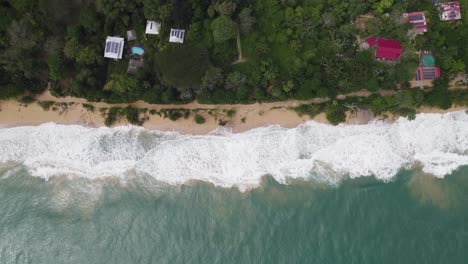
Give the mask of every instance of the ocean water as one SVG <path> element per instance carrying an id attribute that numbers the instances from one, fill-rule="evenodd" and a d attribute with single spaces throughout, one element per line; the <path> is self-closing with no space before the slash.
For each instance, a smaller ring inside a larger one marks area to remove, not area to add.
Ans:
<path id="1" fill-rule="evenodd" d="M 92 128 L 46 124 L 40 126 L 0 129 L 0 263 L 468 263 L 468 114 L 462 111 L 446 114 L 422 114 L 412 121 L 400 118 L 395 124 L 379 123 L 357 126 L 331 126 L 310 122 L 293 129 L 271 126 L 236 134 L 221 130 L 205 136 L 182 135 L 172 132 L 148 131 L 138 127 Z"/>

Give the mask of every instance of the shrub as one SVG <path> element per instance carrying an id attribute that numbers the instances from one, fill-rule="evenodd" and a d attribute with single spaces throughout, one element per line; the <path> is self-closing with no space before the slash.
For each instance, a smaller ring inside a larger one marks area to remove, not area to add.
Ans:
<path id="1" fill-rule="evenodd" d="M 38 101 L 38 105 L 45 111 L 49 111 L 51 107 L 52 106 L 56 103 L 52 101 Z"/>
<path id="2" fill-rule="evenodd" d="M 302 104 L 302 105 L 292 108 L 299 116 L 307 115 L 311 117 L 312 118 L 319 114 L 319 113 L 323 112 L 323 104 Z"/>
<path id="3" fill-rule="evenodd" d="M 123 113 L 122 108 L 118 107 L 111 107 L 108 112 L 105 121 L 105 125 L 109 127 L 113 125 L 117 119 L 117 117 L 123 115 Z"/>
<path id="4" fill-rule="evenodd" d="M 138 108 L 133 108 L 135 107 L 128 106 L 128 107 L 124 109 L 124 111 L 126 118 L 128 122 L 134 125 L 142 125 L 143 121 L 139 119 L 139 114 L 140 112 Z"/>
<path id="5" fill-rule="evenodd" d="M 94 112 L 95 110 L 94 106 L 90 104 L 82 103 L 83 109 L 84 107 L 87 111 L 91 112 Z"/>
<path id="6" fill-rule="evenodd" d="M 202 124 L 206 122 L 206 119 L 202 116 L 197 114 L 194 119 L 197 124 Z"/>
<path id="7" fill-rule="evenodd" d="M 29 96 L 23 96 L 23 97 L 19 99 L 19 102 L 26 104 L 28 104 L 33 102 L 36 100 L 33 97 Z"/>
<path id="8" fill-rule="evenodd" d="M 227 123 L 228 122 L 222 119 L 220 119 L 218 123 L 218 125 L 223 126 L 225 126 Z"/>
<path id="9" fill-rule="evenodd" d="M 235 109 L 229 109 L 228 111 L 227 109 L 226 115 L 230 118 L 231 118 L 235 115 L 236 111 Z"/>
<path id="10" fill-rule="evenodd" d="M 215 19 L 212 23 L 213 34 L 213 38 L 214 42 L 219 43 L 224 42 L 230 39 L 232 39 L 236 37 L 237 31 L 236 24 L 227 16 L 219 16 L 219 17 Z"/>
<path id="11" fill-rule="evenodd" d="M 345 109 L 342 107 L 338 105 L 334 106 L 335 105 L 329 105 L 326 109 L 326 115 L 327 119 L 331 124 L 336 125 L 345 121 L 346 120 Z"/>

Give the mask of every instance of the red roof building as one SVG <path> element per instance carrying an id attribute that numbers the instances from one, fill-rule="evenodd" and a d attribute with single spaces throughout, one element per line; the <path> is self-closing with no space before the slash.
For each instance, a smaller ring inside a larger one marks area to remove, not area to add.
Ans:
<path id="1" fill-rule="evenodd" d="M 440 77 L 441 77 L 441 72 L 439 67 L 432 67 L 422 66 L 418 68 L 416 72 L 415 80 L 418 81 L 434 80 Z"/>
<path id="2" fill-rule="evenodd" d="M 371 38 L 367 38 L 366 41 L 370 47 L 372 47 L 376 45 L 377 43 L 377 38 L 373 37 L 369 37 Z"/>
<path id="3" fill-rule="evenodd" d="M 457 0 L 453 2 L 449 2 L 441 3 L 439 4 L 440 14 L 440 19 L 444 21 L 457 20 L 461 19 L 461 13 L 460 4 Z"/>
<path id="4" fill-rule="evenodd" d="M 402 53 L 402 48 L 401 43 L 393 39 L 378 38 L 372 37 L 367 39 L 366 40 L 366 41 L 370 47 L 377 45 L 377 48 L 375 56 L 380 59 L 395 60 L 399 58 Z"/>
<path id="5" fill-rule="evenodd" d="M 406 21 L 413 24 L 413 31 L 419 34 L 424 34 L 422 33 L 427 32 L 428 28 L 427 26 L 426 19 L 424 12 L 413 12 L 411 13 L 407 13 L 403 15 L 405 17 Z"/>

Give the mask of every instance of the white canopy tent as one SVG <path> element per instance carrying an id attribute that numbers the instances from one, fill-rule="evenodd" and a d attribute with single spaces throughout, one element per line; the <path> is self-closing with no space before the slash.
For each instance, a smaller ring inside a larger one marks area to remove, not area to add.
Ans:
<path id="1" fill-rule="evenodd" d="M 155 35 L 159 34 L 161 26 L 162 25 L 158 22 L 149 20 L 147 22 L 146 29 L 145 33 L 147 34 L 151 34 Z"/>

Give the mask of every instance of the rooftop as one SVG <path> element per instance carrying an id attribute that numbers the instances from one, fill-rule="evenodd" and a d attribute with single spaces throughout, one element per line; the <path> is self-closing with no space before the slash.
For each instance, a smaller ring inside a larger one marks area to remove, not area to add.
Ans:
<path id="1" fill-rule="evenodd" d="M 114 37 L 108 36 L 106 40 L 106 43 L 104 57 L 108 58 L 117 59 L 121 59 L 122 57 L 124 45 L 124 39 L 120 37 Z"/>
<path id="2" fill-rule="evenodd" d="M 371 37 L 367 39 L 366 40 L 370 47 L 377 45 L 376 55 L 375 53 L 376 58 L 392 60 L 395 60 L 399 58 L 402 52 L 402 47 L 400 43 L 396 40 L 392 39 L 379 38 L 373 37 Z"/>
<path id="3" fill-rule="evenodd" d="M 183 29 L 171 29 L 170 35 L 169 42 L 176 43 L 182 43 L 184 42 L 185 30 Z"/>
<path id="4" fill-rule="evenodd" d="M 440 16 L 441 20 L 446 21 L 457 20 L 461 19 L 461 14 L 460 3 L 457 1 L 452 1 L 454 2 L 450 2 L 440 3 L 439 6 L 440 12 Z"/>
<path id="5" fill-rule="evenodd" d="M 159 22 L 148 20 L 146 26 L 145 34 L 151 34 L 155 35 L 159 34 L 161 25 Z"/>
<path id="6" fill-rule="evenodd" d="M 434 80 L 440 77 L 441 75 L 441 73 L 440 68 L 436 67 L 435 67 L 422 66 L 418 68 L 416 72 L 415 80 L 418 81 Z"/>
<path id="7" fill-rule="evenodd" d="M 427 28 L 426 18 L 424 12 L 420 11 L 421 12 L 415 12 L 403 14 L 406 19 L 406 21 L 413 24 L 413 28 L 414 32 L 421 34 L 425 32 L 427 32 L 428 26 Z"/>

